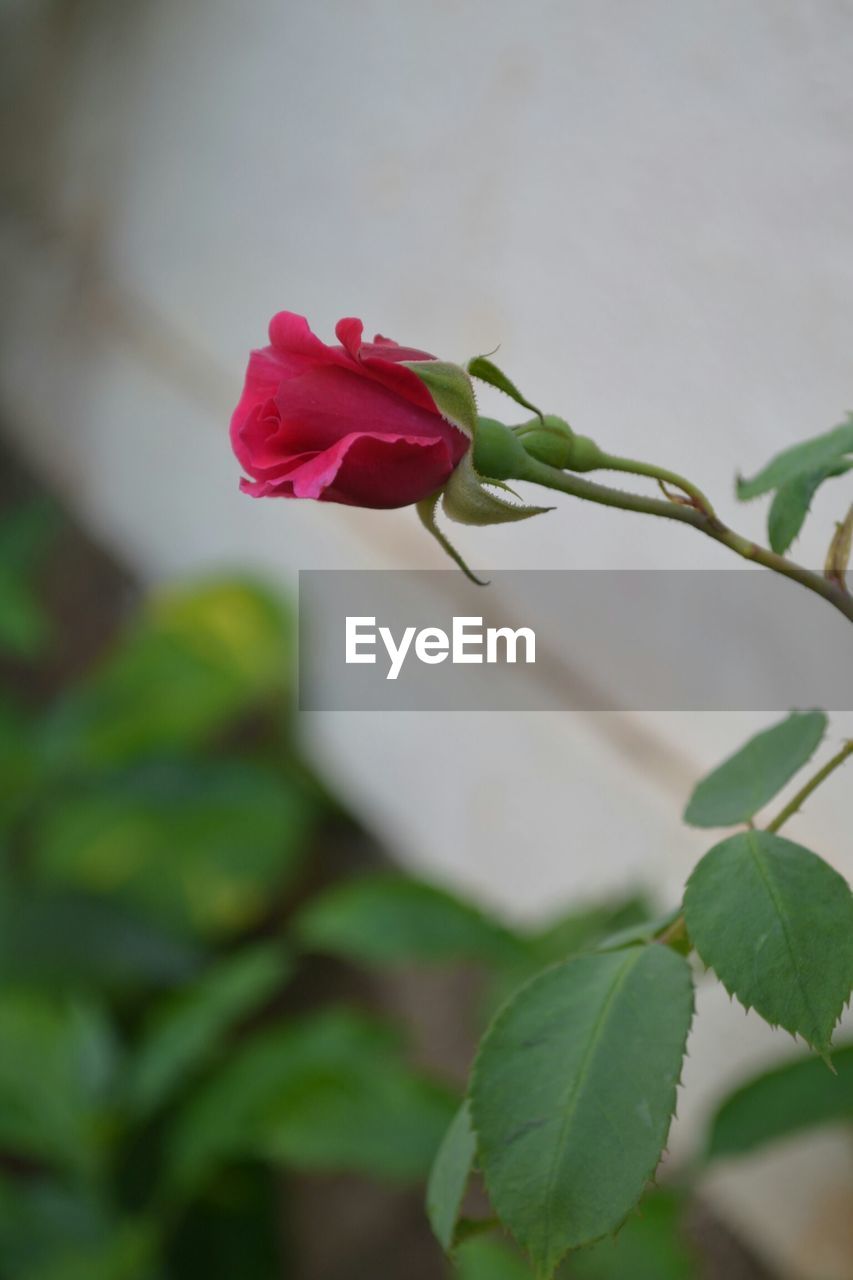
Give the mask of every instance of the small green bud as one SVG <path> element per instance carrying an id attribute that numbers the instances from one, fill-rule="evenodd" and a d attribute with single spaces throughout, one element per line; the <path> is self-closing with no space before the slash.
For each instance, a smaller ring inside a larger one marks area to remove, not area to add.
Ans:
<path id="1" fill-rule="evenodd" d="M 559 470 L 590 471 L 601 465 L 603 454 L 591 438 L 574 434 L 568 423 L 554 415 L 544 415 L 544 425 L 535 419 L 520 429 L 519 439 L 528 455 Z"/>
<path id="2" fill-rule="evenodd" d="M 561 470 L 570 467 L 575 436 L 568 423 L 554 415 L 545 415 L 543 420 L 535 419 L 519 428 L 519 439 L 528 454 L 539 461 Z"/>
<path id="3" fill-rule="evenodd" d="M 584 436 L 576 436 L 573 443 L 571 460 L 569 464 L 569 469 L 580 472 L 595 470 L 602 465 L 604 455 L 598 446 L 591 438 Z"/>
<path id="4" fill-rule="evenodd" d="M 480 416 L 475 436 L 473 461 L 477 472 L 485 479 L 503 480 L 523 477 L 527 455 L 521 441 L 509 427 L 495 420 Z"/>

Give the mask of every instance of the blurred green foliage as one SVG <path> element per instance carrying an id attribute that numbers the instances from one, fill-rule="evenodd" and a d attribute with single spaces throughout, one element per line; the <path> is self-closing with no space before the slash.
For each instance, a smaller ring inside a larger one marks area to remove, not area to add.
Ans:
<path id="1" fill-rule="evenodd" d="M 559 1268 L 557 1280 L 695 1280 L 703 1274 L 700 1259 L 684 1238 L 685 1194 L 677 1190 L 656 1189 L 647 1195 L 617 1236 L 572 1254 Z M 475 1237 L 459 1246 L 457 1260 L 457 1280 L 531 1280 L 532 1273 L 525 1261 L 507 1241 L 491 1237 Z"/>
<path id="2" fill-rule="evenodd" d="M 536 930 L 513 929 L 440 887 L 398 874 L 354 875 L 311 893 L 313 856 L 340 813 L 298 756 L 293 729 L 294 620 L 279 600 L 248 578 L 220 578 L 156 593 L 88 674 L 46 706 L 25 705 L 14 690 L 16 664 L 37 665 L 63 637 L 54 634 L 38 581 L 58 517 L 42 505 L 0 519 L 0 651 L 6 676 L 0 691 L 0 1280 L 270 1280 L 300 1272 L 282 1227 L 281 1171 L 346 1172 L 397 1183 L 423 1183 L 461 1093 L 412 1065 L 400 1026 L 354 1003 L 305 1001 L 300 984 L 312 957 L 323 956 L 370 970 L 443 965 L 478 969 L 484 993 L 472 1017 L 472 1043 L 488 1011 L 545 965 L 653 927 L 654 907 L 640 896 L 571 910 Z M 694 1265 L 681 1240 L 682 1200 L 672 1192 L 653 1194 L 617 1238 L 576 1257 L 566 1277 L 688 1280 Z M 434 1264 L 455 1280 L 511 1280 L 530 1274 L 523 1258 L 471 1221 L 454 1262 Z"/>
<path id="3" fill-rule="evenodd" d="M 178 1280 L 285 1275 L 280 1178 L 281 1170 L 348 1171 L 402 1183 L 422 1180 L 458 1099 L 454 1091 L 410 1065 L 402 1034 L 379 1016 L 349 1005 L 299 1009 L 291 994 L 308 945 L 288 924 L 310 881 L 312 854 L 338 813 L 292 744 L 293 618 L 279 600 L 250 579 L 220 578 L 156 593 L 87 675 L 47 705 L 26 705 L 15 684 L 22 663 L 33 673 L 63 637 L 54 633 L 38 580 L 59 518 L 42 505 L 0 519 L 0 907 L 0 1280 Z"/>

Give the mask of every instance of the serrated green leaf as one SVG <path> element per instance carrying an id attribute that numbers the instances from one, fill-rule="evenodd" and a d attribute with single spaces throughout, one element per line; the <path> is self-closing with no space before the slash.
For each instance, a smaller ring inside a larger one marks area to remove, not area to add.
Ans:
<path id="1" fill-rule="evenodd" d="M 560 1271 L 560 1280 L 695 1280 L 701 1273 L 700 1260 L 686 1242 L 683 1229 L 686 1206 L 685 1196 L 677 1191 L 657 1189 L 646 1196 L 616 1236 L 575 1254 Z"/>
<path id="2" fill-rule="evenodd" d="M 435 885 L 404 876 L 379 873 L 337 884 L 310 902 L 294 920 L 295 938 L 305 947 L 381 967 L 400 962 L 443 963 L 465 960 L 497 964 L 514 962 L 527 951 L 524 941 L 507 927 L 486 916 L 474 906 Z"/>
<path id="3" fill-rule="evenodd" d="M 825 466 L 813 471 L 801 473 L 780 486 L 773 497 L 768 516 L 768 535 L 772 549 L 779 554 L 784 554 L 799 535 L 816 492 L 827 479 L 838 477 L 853 468 L 853 459 L 833 465 Z"/>
<path id="4" fill-rule="evenodd" d="M 759 733 L 697 785 L 685 810 L 684 819 L 690 825 L 703 828 L 729 826 L 748 821 L 773 798 L 811 757 L 825 734 L 828 719 L 822 711 L 792 712 L 785 720 Z"/>
<path id="5" fill-rule="evenodd" d="M 519 956 L 518 962 L 496 970 L 487 995 L 484 1012 L 488 1021 L 507 998 L 548 965 L 565 960 L 582 951 L 592 951 L 618 931 L 631 931 L 649 919 L 653 909 L 644 895 L 636 893 L 623 898 L 600 901 L 569 909 L 554 916 L 543 926 L 523 935 L 525 953 Z M 634 942 L 642 940 L 635 937 Z"/>
<path id="6" fill-rule="evenodd" d="M 142 1042 L 131 1063 L 127 1084 L 127 1101 L 136 1114 L 149 1115 L 200 1069 L 221 1046 L 228 1031 L 279 988 L 289 975 L 291 965 L 281 947 L 274 943 L 261 943 L 243 949 L 215 966 L 196 983 L 172 998 L 170 1002 L 156 1007 Z"/>
<path id="7" fill-rule="evenodd" d="M 532 1256 L 540 1278 L 550 1278 L 562 1255 L 616 1230 L 637 1203 L 660 1158 L 675 1106 L 676 1092 L 693 1005 L 690 971 L 685 959 L 666 947 L 651 946 L 610 953 L 581 955 L 538 976 L 505 1005 L 482 1042 L 472 1075 L 471 1106 L 480 1163 L 492 1203 L 499 1217 Z"/>
<path id="8" fill-rule="evenodd" d="M 833 1074 L 828 1071 L 824 1060 L 813 1057 L 801 1057 L 755 1077 L 743 1084 L 722 1102 L 711 1122 L 707 1153 L 708 1159 L 740 1155 L 816 1126 L 853 1121 L 853 1043 L 832 1052 Z"/>
<path id="9" fill-rule="evenodd" d="M 821 435 L 782 451 L 751 479 L 737 478 L 737 495 L 740 500 L 748 500 L 775 489 L 801 475 L 837 464 L 848 454 L 853 453 L 853 418 L 849 418 L 844 423 Z"/>
<path id="10" fill-rule="evenodd" d="M 256 1157 L 297 1169 L 355 1171 L 397 1181 L 425 1177 L 458 1103 L 448 1091 L 405 1065 L 395 1036 L 383 1025 L 346 1009 L 328 1009 L 292 1023 L 257 1033 L 229 1058 L 228 1062 L 197 1090 L 181 1112 L 169 1134 L 168 1181 L 172 1191 L 193 1189 L 222 1164 L 236 1156 Z"/>
<path id="11" fill-rule="evenodd" d="M 509 397 L 518 404 L 532 412 L 545 423 L 541 410 L 526 398 L 517 387 L 491 360 L 484 356 L 479 356 L 470 360 L 467 367 L 469 373 L 474 377 L 499 390 Z"/>
<path id="12" fill-rule="evenodd" d="M 726 989 L 747 1008 L 753 1008 L 772 1025 L 779 1025 L 824 1053 L 853 984 L 853 898 L 844 878 L 814 853 L 774 833 L 752 830 L 733 835 L 710 850 L 697 866 L 687 883 L 684 905 L 688 933 L 703 962 L 714 970 Z"/>
<path id="13" fill-rule="evenodd" d="M 476 1140 L 471 1124 L 469 1104 L 466 1100 L 458 1110 L 447 1131 L 438 1150 L 429 1175 L 426 1200 L 428 1218 L 434 1234 L 446 1253 L 453 1248 L 457 1222 L 476 1155 Z"/>

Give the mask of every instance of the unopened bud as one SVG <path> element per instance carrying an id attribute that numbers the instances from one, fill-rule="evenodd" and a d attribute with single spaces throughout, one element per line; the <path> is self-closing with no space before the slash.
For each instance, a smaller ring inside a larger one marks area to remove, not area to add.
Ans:
<path id="1" fill-rule="evenodd" d="M 528 455 L 546 464 L 561 470 L 570 467 L 575 436 L 568 423 L 554 415 L 545 415 L 543 419 L 537 418 L 519 428 L 519 439 Z"/>
<path id="2" fill-rule="evenodd" d="M 566 421 L 554 415 L 545 415 L 544 420 L 534 419 L 519 430 L 519 439 L 528 455 L 548 465 L 561 470 L 586 471 L 593 470 L 600 466 L 603 455 L 593 440 L 589 437 L 576 435 Z"/>
<path id="3" fill-rule="evenodd" d="M 481 477 L 499 480 L 521 478 L 524 473 L 527 456 L 522 440 L 511 428 L 493 419 L 479 417 L 474 443 L 474 466 Z"/>

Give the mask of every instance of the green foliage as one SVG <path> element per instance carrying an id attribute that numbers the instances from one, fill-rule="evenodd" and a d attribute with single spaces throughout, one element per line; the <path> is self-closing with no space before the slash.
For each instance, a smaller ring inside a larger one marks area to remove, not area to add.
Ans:
<path id="1" fill-rule="evenodd" d="M 853 1044 L 848 1044 L 832 1053 L 833 1074 L 828 1073 L 824 1060 L 813 1057 L 800 1057 L 755 1077 L 742 1085 L 722 1102 L 712 1120 L 707 1147 L 708 1159 L 746 1154 L 764 1145 L 820 1125 L 853 1121 Z"/>
<path id="2" fill-rule="evenodd" d="M 790 447 L 777 455 L 751 479 L 738 478 L 737 493 L 740 500 L 748 500 L 774 490 L 802 476 L 812 474 L 824 468 L 836 466 L 848 455 L 853 453 L 853 418 L 848 418 L 844 423 L 825 433 L 800 444 Z"/>
<path id="3" fill-rule="evenodd" d="M 539 1277 L 550 1277 L 563 1254 L 615 1231 L 638 1201 L 659 1160 L 675 1105 L 675 1097 L 693 1005 L 690 972 L 685 960 L 670 949 L 654 945 L 610 953 L 583 955 L 546 971 L 521 990 L 502 1010 L 482 1042 L 471 1081 L 471 1105 L 480 1163 L 491 1200 L 499 1216 L 533 1258 Z"/>
<path id="4" fill-rule="evenodd" d="M 680 914 L 680 906 L 662 915 L 643 919 L 639 924 L 626 926 L 606 936 L 597 949 L 604 951 L 616 950 L 639 943 L 651 943 L 675 923 Z"/>
<path id="5" fill-rule="evenodd" d="M 203 952 L 194 939 L 179 938 L 110 897 L 62 891 L 39 891 L 6 883 L 0 894 L 0 978 L 3 982 L 39 984 L 52 991 L 85 991 L 90 989 L 117 994 L 135 990 L 169 988 L 191 980 L 200 969 Z"/>
<path id="6" fill-rule="evenodd" d="M 256 1034 L 204 1085 L 197 1090 L 176 1121 L 170 1137 L 170 1180 L 176 1188 L 190 1189 L 206 1179 L 228 1158 L 253 1156 L 293 1167 L 313 1169 L 348 1169 L 398 1181 L 424 1177 L 456 1106 L 450 1093 L 406 1067 L 395 1038 L 383 1025 L 347 1009 L 330 1009 Z"/>
<path id="7" fill-rule="evenodd" d="M 32 796 L 36 773 L 35 755 L 31 725 L 20 708 L 0 693 L 0 835 L 18 819 Z"/>
<path id="8" fill-rule="evenodd" d="M 290 974 L 290 962 L 278 944 L 263 943 L 247 947 L 219 963 L 192 986 L 156 1008 L 131 1064 L 127 1086 L 130 1107 L 138 1114 L 147 1114 L 159 1106 L 189 1079 L 222 1046 L 227 1032 L 278 989 Z"/>
<path id="9" fill-rule="evenodd" d="M 812 853 L 766 832 L 747 831 L 711 849 L 689 881 L 683 911 L 661 916 L 640 896 L 574 908 L 532 931 L 509 928 L 447 890 L 399 875 L 363 875 L 306 900 L 306 860 L 324 811 L 286 733 L 293 639 L 289 616 L 262 589 L 230 578 L 160 596 L 85 681 L 39 715 L 0 698 L 0 1274 L 3 1280 L 180 1280 L 265 1280 L 282 1266 L 278 1170 L 352 1173 L 403 1182 L 429 1177 L 428 1213 L 458 1280 L 519 1280 L 531 1272 L 515 1247 L 485 1236 L 495 1220 L 458 1221 L 472 1170 L 481 1171 L 496 1212 L 532 1256 L 538 1278 L 686 1280 L 696 1268 L 680 1237 L 681 1197 L 656 1190 L 634 1212 L 666 1142 L 692 1009 L 689 943 L 737 997 L 824 1051 L 853 976 L 853 906 L 845 882 Z M 410 1063 L 387 1022 L 346 1007 L 309 1007 L 280 933 L 302 948 L 366 966 L 473 964 L 484 978 L 484 1001 L 515 991 L 482 1041 L 466 1102 Z M 813 1059 L 751 1081 L 723 1104 L 713 1126 L 710 1154 L 732 1154 L 804 1127 L 851 1116 L 851 1049 L 836 1054 L 837 1077 Z M 686 816 L 700 827 L 749 821 L 811 756 L 826 729 L 824 713 L 808 711 L 760 734 L 696 788 Z M 19 658 L 39 651 L 36 523 L 0 528 L 0 601 L 30 600 L 0 639 Z M 530 515 L 485 491 L 468 455 L 444 499 L 451 516 L 487 521 Z M 776 460 L 778 538 L 795 536 L 819 480 Z M 464 370 L 431 363 L 425 374 L 445 414 L 476 427 L 473 392 Z M 527 404 L 489 361 L 472 370 Z M 853 464 L 839 457 L 822 462 L 825 479 Z"/>
<path id="10" fill-rule="evenodd" d="M 685 1205 L 684 1196 L 675 1191 L 658 1189 L 644 1198 L 638 1209 L 629 1219 L 613 1240 L 606 1240 L 591 1248 L 573 1255 L 560 1273 L 560 1280 L 695 1280 L 700 1271 L 699 1260 L 684 1238 L 682 1227 Z"/>
<path id="11" fill-rule="evenodd" d="M 644 940 L 654 911 L 644 894 L 637 893 L 621 898 L 617 897 L 570 908 L 555 915 L 542 926 L 531 929 L 522 935 L 525 950 L 514 961 L 494 970 L 484 1008 L 488 1018 L 520 987 L 547 966 L 583 952 L 610 946 L 615 938 L 618 946 L 623 935 L 634 934 L 633 942 Z"/>
<path id="12" fill-rule="evenodd" d="M 752 819 L 810 759 L 825 734 L 828 719 L 822 711 L 794 712 L 778 724 L 757 734 L 738 751 L 698 784 L 691 797 L 684 815 L 685 822 L 697 827 L 718 827 L 735 825 Z"/>
<path id="13" fill-rule="evenodd" d="M 35 866 L 44 884 L 72 885 L 135 905 L 171 926 L 206 936 L 226 934 L 252 924 L 266 911 L 272 895 L 290 883 L 298 871 L 314 817 L 311 800 L 302 787 L 273 769 L 243 760 L 197 760 L 149 761 L 61 787 L 39 814 L 33 839 Z"/>
<path id="14" fill-rule="evenodd" d="M 853 417 L 849 417 L 845 422 L 828 432 L 778 453 L 753 479 L 737 478 L 737 495 L 742 500 L 748 500 L 769 492 L 775 492 L 768 516 L 768 535 L 772 550 L 783 555 L 800 533 L 816 492 L 827 480 L 843 475 L 853 467 Z"/>
<path id="15" fill-rule="evenodd" d="M 700 1262 L 684 1236 L 683 1225 L 686 1203 L 685 1194 L 669 1189 L 657 1189 L 644 1197 L 640 1205 L 616 1235 L 570 1255 L 557 1271 L 559 1280 L 695 1280 L 700 1273 Z M 459 1246 L 453 1280 L 530 1280 L 532 1272 L 519 1254 L 504 1242 L 493 1239 L 476 1239 Z"/>
<path id="16" fill-rule="evenodd" d="M 513 961 L 508 954 L 506 964 L 493 970 L 484 1005 L 484 1020 L 489 1020 L 500 1006 L 525 983 L 547 966 L 586 951 L 597 950 L 616 938 L 618 946 L 623 934 L 636 934 L 631 941 L 640 941 L 647 931 L 654 911 L 645 896 L 638 893 L 621 898 L 606 899 L 561 911 L 541 925 L 521 934 L 524 948 Z"/>
<path id="17" fill-rule="evenodd" d="M 51 639 L 51 626 L 46 612 L 40 601 L 34 578 L 40 567 L 57 526 L 56 514 L 48 504 L 32 503 L 13 510 L 0 520 L 0 655 L 19 660 L 34 660 L 45 650 Z"/>
<path id="18" fill-rule="evenodd" d="M 410 1066 L 385 1024 L 342 1009 L 295 1018 L 274 1003 L 293 968 L 278 940 L 257 941 L 251 931 L 279 929 L 302 883 L 308 849 L 323 813 L 321 789 L 309 781 L 283 730 L 291 653 L 289 620 L 265 593 L 240 581 L 223 581 L 164 596 L 119 641 L 106 661 L 41 715 L 0 700 L 0 1272 L 4 1280 L 166 1280 L 194 1276 L 265 1280 L 283 1264 L 276 1168 L 348 1170 L 395 1179 L 424 1177 L 458 1099 Z M 513 945 L 513 935 L 447 895 L 428 891 L 419 947 L 439 946 L 455 910 L 462 954 L 479 945 L 486 959 Z M 418 911 L 402 912 L 417 935 Z"/>
<path id="19" fill-rule="evenodd" d="M 529 942 L 539 967 L 567 958 L 581 951 L 612 944 L 614 938 L 630 931 L 633 935 L 633 941 L 645 940 L 649 929 L 654 927 L 654 912 L 646 897 L 640 893 L 623 898 L 601 902 L 563 912 L 530 936 Z"/>
<path id="20" fill-rule="evenodd" d="M 817 491 L 826 480 L 846 474 L 853 466 L 853 458 L 839 463 L 823 466 L 815 470 L 802 472 L 780 486 L 775 493 L 768 515 L 768 535 L 772 549 L 780 554 L 784 554 L 798 536 L 809 512 L 812 501 Z"/>
<path id="21" fill-rule="evenodd" d="M 249 710 L 282 698 L 290 684 L 291 621 L 274 598 L 250 582 L 226 579 L 206 582 L 190 590 L 166 592 L 152 600 L 141 620 L 132 626 L 112 655 L 83 683 L 68 693 L 48 716 L 42 732 L 43 750 L 53 766 L 67 768 L 110 768 L 146 757 L 193 753 Z"/>
<path id="22" fill-rule="evenodd" d="M 722 984 L 747 1008 L 753 1008 L 767 1021 L 801 1037 L 823 1054 L 828 1050 L 831 1034 L 850 992 L 853 975 L 853 899 L 845 880 L 816 854 L 771 832 L 751 830 L 733 835 L 714 847 L 699 863 L 688 882 L 683 904 L 689 936 L 704 963 L 714 969 Z"/>
<path id="23" fill-rule="evenodd" d="M 229 1167 L 189 1208 L 166 1248 L 167 1276 L 182 1280 L 271 1280 L 292 1274 L 287 1250 L 282 1257 L 282 1188 L 263 1167 L 255 1164 Z"/>
<path id="24" fill-rule="evenodd" d="M 453 1247 L 457 1221 L 476 1155 L 476 1140 L 472 1129 L 469 1104 L 467 1099 L 458 1110 L 446 1132 L 431 1168 L 427 1188 L 427 1212 L 434 1234 L 446 1252 Z"/>
<path id="25" fill-rule="evenodd" d="M 455 1256 L 452 1272 L 453 1280 L 530 1280 L 531 1274 L 529 1267 L 516 1251 L 502 1242 L 488 1237 L 471 1239 L 460 1245 Z"/>
<path id="26" fill-rule="evenodd" d="M 0 1150 L 82 1177 L 91 1176 L 101 1163 L 106 1136 L 104 1121 L 117 1067 L 117 1045 L 101 1010 L 92 1004 L 71 998 L 51 997 L 28 989 L 7 987 L 0 992 Z"/>
<path id="27" fill-rule="evenodd" d="M 499 964 L 516 961 L 528 953 L 524 941 L 517 934 L 449 892 L 425 882 L 395 874 L 373 874 L 346 881 L 312 900 L 295 920 L 296 939 L 309 949 L 326 952 L 367 964 L 386 965 L 404 962 L 441 963 L 465 960 Z"/>
<path id="28" fill-rule="evenodd" d="M 0 1179 L 0 1265 L 4 1279 L 15 1280 L 153 1280 L 152 1264 L 157 1242 L 157 1232 L 153 1223 L 118 1217 L 91 1192 L 80 1188 L 65 1188 L 41 1179 L 14 1181 Z"/>

